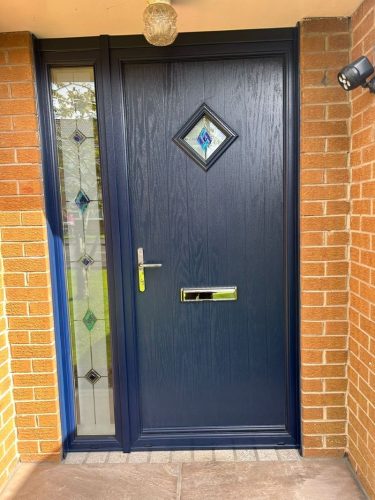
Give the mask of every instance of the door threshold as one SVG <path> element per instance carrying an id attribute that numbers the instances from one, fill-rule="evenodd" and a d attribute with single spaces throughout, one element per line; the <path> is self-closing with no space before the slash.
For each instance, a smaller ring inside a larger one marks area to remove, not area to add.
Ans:
<path id="1" fill-rule="evenodd" d="M 285 449 L 269 448 L 263 448 L 261 449 L 207 449 L 185 450 L 163 451 L 159 450 L 151 451 L 135 451 L 128 453 L 124 453 L 120 451 L 102 452 L 69 452 L 63 462 L 64 464 L 71 465 L 94 464 L 122 464 L 127 463 L 131 464 L 162 463 L 221 462 L 294 462 L 302 459 L 298 450 L 294 448 Z"/>

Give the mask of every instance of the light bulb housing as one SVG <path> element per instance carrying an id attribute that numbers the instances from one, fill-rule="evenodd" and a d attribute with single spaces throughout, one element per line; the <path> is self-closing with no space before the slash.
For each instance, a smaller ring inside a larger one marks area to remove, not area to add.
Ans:
<path id="1" fill-rule="evenodd" d="M 338 74 L 338 81 L 342 88 L 347 91 L 351 91 L 360 86 L 365 88 L 369 88 L 370 92 L 375 92 L 375 77 L 369 81 L 366 79 L 374 73 L 374 67 L 366 56 L 362 56 L 343 68 Z"/>
<path id="2" fill-rule="evenodd" d="M 156 46 L 167 46 L 172 44 L 178 35 L 176 21 L 177 23 L 177 16 L 176 12 L 170 3 L 170 0 L 149 0 L 149 4 L 144 11 L 144 36 L 149 43 Z"/>

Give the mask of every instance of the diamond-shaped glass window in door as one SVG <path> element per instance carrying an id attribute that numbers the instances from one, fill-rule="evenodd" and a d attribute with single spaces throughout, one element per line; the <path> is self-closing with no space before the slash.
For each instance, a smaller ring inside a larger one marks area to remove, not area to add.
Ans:
<path id="1" fill-rule="evenodd" d="M 218 159 L 231 144 L 235 141 L 238 136 L 226 123 L 205 104 L 203 104 L 174 137 L 173 139 L 176 144 L 187 153 L 189 157 L 205 170 L 208 170 Z"/>

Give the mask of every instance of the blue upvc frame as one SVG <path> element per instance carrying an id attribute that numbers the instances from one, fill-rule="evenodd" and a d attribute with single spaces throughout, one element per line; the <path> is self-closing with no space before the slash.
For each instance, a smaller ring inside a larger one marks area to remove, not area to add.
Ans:
<path id="1" fill-rule="evenodd" d="M 103 89 L 110 89 L 109 81 L 105 81 L 106 67 L 109 63 L 107 37 L 95 39 L 94 47 L 89 46 L 75 52 L 67 51 L 40 51 L 40 40 L 34 40 L 38 93 L 38 105 L 42 142 L 42 154 L 50 260 L 57 360 L 62 436 L 64 453 L 69 451 L 112 450 L 128 449 L 123 438 L 123 429 L 127 427 L 123 419 L 127 412 L 120 406 L 124 399 L 120 397 L 123 388 L 119 380 L 120 367 L 116 359 L 121 349 L 118 342 L 117 328 L 121 328 L 121 318 L 116 313 L 119 305 L 122 312 L 122 295 L 121 288 L 116 292 L 114 285 L 116 277 L 114 270 L 114 256 L 112 252 L 117 247 L 113 243 L 113 235 L 116 224 L 116 216 L 106 217 L 106 215 L 115 212 L 108 188 L 108 170 L 106 122 L 109 114 L 103 111 L 112 107 L 110 94 L 104 95 Z M 112 351 L 116 432 L 115 436 L 77 436 L 74 403 L 74 382 L 71 361 L 71 349 L 63 243 L 60 195 L 54 123 L 50 91 L 50 68 L 61 66 L 94 66 L 103 192 L 104 220 L 106 241 Z"/>
<path id="2" fill-rule="evenodd" d="M 246 54 L 261 57 L 274 54 L 283 54 L 286 62 L 285 80 L 287 85 L 285 120 L 287 131 L 284 145 L 289 165 L 285 180 L 287 205 L 287 247 L 285 269 L 288 274 L 286 284 L 289 350 L 287 354 L 290 364 L 288 391 L 292 400 L 290 405 L 293 415 L 290 432 L 294 437 L 294 444 L 280 444 L 280 447 L 300 447 L 299 346 L 299 258 L 298 217 L 299 103 L 298 62 L 298 30 L 294 28 L 264 30 L 188 33 L 180 35 L 172 47 L 164 48 L 150 47 L 141 36 L 107 36 L 80 38 L 42 40 L 34 39 L 45 192 L 53 299 L 61 420 L 64 453 L 71 451 L 148 449 L 138 439 L 141 427 L 137 394 L 137 368 L 133 355 L 135 351 L 135 315 L 132 295 L 134 291 L 134 266 L 130 226 L 125 234 L 120 234 L 119 211 L 119 192 L 127 198 L 121 210 L 130 218 L 126 185 L 117 185 L 118 158 L 124 153 L 115 150 L 126 148 L 123 132 L 117 128 L 124 120 L 121 87 L 121 63 L 128 62 L 198 59 L 202 58 L 240 57 Z M 62 234 L 61 212 L 54 127 L 50 95 L 49 70 L 51 66 L 94 66 L 98 117 L 107 259 L 112 347 L 116 436 L 89 437 L 75 436 L 74 385 L 71 367 L 71 354 Z M 160 448 L 171 447 L 182 449 L 187 446 L 168 438 L 161 443 Z M 202 442 L 202 447 L 228 447 L 223 439 L 214 445 Z M 127 269 L 126 278 L 119 269 Z M 270 440 L 268 447 L 275 447 L 274 441 Z M 255 443 L 247 445 L 257 447 Z"/>
<path id="3" fill-rule="evenodd" d="M 177 435 L 172 431 L 149 433 L 143 429 L 140 414 L 140 403 L 138 393 L 137 346 L 134 292 L 136 282 L 133 271 L 136 267 L 133 257 L 136 253 L 131 236 L 131 208 L 126 200 L 119 208 L 125 229 L 122 241 L 122 253 L 128 273 L 123 276 L 125 293 L 127 297 L 125 316 L 126 353 L 128 366 L 128 406 L 130 410 L 130 429 L 131 450 L 213 448 L 299 448 L 301 443 L 300 430 L 299 355 L 299 279 L 298 196 L 299 188 L 298 167 L 299 163 L 298 146 L 299 137 L 298 122 L 299 117 L 298 44 L 298 28 L 281 29 L 200 33 L 187 33 L 180 36 L 176 44 L 166 48 L 151 47 L 138 37 L 133 37 L 134 46 L 124 44 L 124 37 L 112 37 L 110 43 L 111 49 L 111 76 L 113 101 L 116 105 L 113 110 L 114 132 L 116 139 L 116 160 L 113 165 L 113 175 L 118 178 L 119 190 L 128 201 L 128 156 L 125 126 L 126 116 L 126 106 L 123 87 L 127 64 L 137 63 L 233 59 L 245 57 L 272 57 L 277 55 L 283 58 L 284 66 L 284 186 L 285 216 L 284 221 L 285 273 L 286 363 L 288 367 L 286 388 L 288 401 L 286 411 L 287 430 L 254 429 L 253 433 L 236 429 L 233 433 L 205 435 L 196 428 L 182 437 L 183 431 Z"/>

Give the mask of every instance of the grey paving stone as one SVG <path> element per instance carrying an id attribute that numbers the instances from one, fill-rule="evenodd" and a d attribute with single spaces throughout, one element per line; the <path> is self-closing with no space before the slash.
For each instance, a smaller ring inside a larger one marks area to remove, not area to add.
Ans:
<path id="1" fill-rule="evenodd" d="M 86 455 L 88 455 L 86 459 L 86 464 L 101 464 L 105 463 L 107 458 L 108 458 L 108 452 L 91 452 Z"/>
<path id="2" fill-rule="evenodd" d="M 225 461 L 229 461 L 231 462 L 235 460 L 234 451 L 232 450 L 215 450 L 214 452 L 216 461 L 225 462 Z"/>
<path id="3" fill-rule="evenodd" d="M 171 460 L 176 463 L 181 462 L 192 462 L 193 460 L 193 455 L 191 450 L 179 450 L 175 451 L 172 451 L 171 456 Z"/>
<path id="4" fill-rule="evenodd" d="M 67 465 L 55 464 L 53 468 L 46 464 L 34 464 L 29 467 L 22 467 L 22 475 L 19 474 L 20 470 L 17 466 L 18 481 L 12 478 L 13 484 L 7 489 L 9 493 L 4 496 L 2 491 L 0 495 L 1 500 L 140 500 L 176 500 L 177 486 L 180 466 L 176 464 L 96 464 Z"/>
<path id="5" fill-rule="evenodd" d="M 257 461 L 257 456 L 256 458 L 255 450 L 247 449 L 237 449 L 236 451 L 235 449 L 236 460 L 239 461 L 243 462 L 248 461 Z"/>
<path id="6" fill-rule="evenodd" d="M 131 452 L 129 455 L 128 463 L 147 463 L 149 459 L 149 452 Z"/>
<path id="7" fill-rule="evenodd" d="M 256 451 L 258 458 L 259 461 L 278 461 L 278 456 L 275 449 L 258 449 Z"/>
<path id="8" fill-rule="evenodd" d="M 308 500 L 364 500 L 345 460 L 309 459 L 292 462 L 233 462 L 199 463 L 183 464 L 182 473 L 181 494 L 179 498 L 186 500 Z"/>
<path id="9" fill-rule="evenodd" d="M 150 462 L 153 463 L 168 463 L 170 462 L 170 458 L 171 452 L 169 451 L 152 451 L 150 454 Z"/>
<path id="10" fill-rule="evenodd" d="M 299 456 L 298 450 L 294 449 L 280 449 L 276 451 L 279 457 L 280 461 L 297 461 L 301 459 L 300 454 Z"/>
<path id="11" fill-rule="evenodd" d="M 108 459 L 108 463 L 114 464 L 123 463 L 127 463 L 129 455 L 128 453 L 119 452 L 115 451 L 117 452 L 110 452 L 109 455 Z"/>
<path id="12" fill-rule="evenodd" d="M 67 454 L 66 458 L 64 459 L 63 464 L 64 464 L 71 465 L 69 464 L 76 465 L 83 464 L 85 461 L 88 455 L 88 453 L 84 452 L 72 452 Z"/>
<path id="13" fill-rule="evenodd" d="M 214 461 L 213 450 L 195 450 L 193 451 L 194 461 L 197 462 L 207 462 Z"/>

